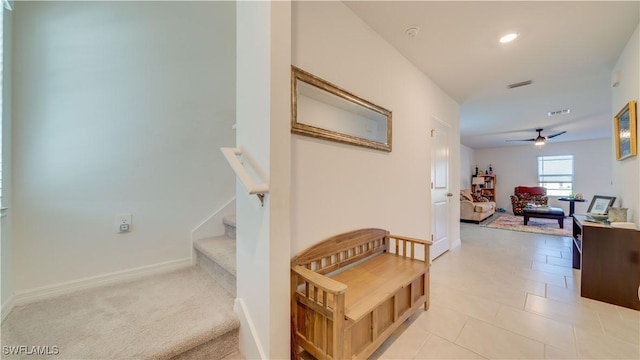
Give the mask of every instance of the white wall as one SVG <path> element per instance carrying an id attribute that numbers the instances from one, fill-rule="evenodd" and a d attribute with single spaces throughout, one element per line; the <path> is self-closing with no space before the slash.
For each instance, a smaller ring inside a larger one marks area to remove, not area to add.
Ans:
<path id="1" fill-rule="evenodd" d="M 450 142 L 452 146 L 451 191 L 457 194 L 459 185 L 459 105 L 387 43 L 341 2 L 293 2 L 292 7 L 293 17 L 292 64 L 393 112 L 393 151 L 389 153 L 297 135 L 292 135 L 292 188 L 291 256 L 327 237 L 357 228 L 370 227 L 386 228 L 393 233 L 427 239 L 431 237 L 430 172 L 430 133 L 432 116 L 450 124 Z M 459 203 L 455 197 L 451 209 L 451 237 L 454 242 L 459 239 Z"/>
<path id="2" fill-rule="evenodd" d="M 611 172 L 609 170 L 611 166 L 611 139 L 598 139 L 596 140 L 557 143 L 549 142 L 540 148 L 530 144 L 517 146 L 475 150 L 475 160 L 472 167 L 477 163 L 480 169 L 486 169 L 491 164 L 496 175 L 497 207 L 501 207 L 510 212 L 512 211 L 510 196 L 516 186 L 538 186 L 537 177 L 537 157 L 547 155 L 574 155 L 574 193 L 583 193 L 588 202 L 575 204 L 575 213 L 585 213 L 593 195 L 613 195 Z M 562 208 L 568 213 L 569 203 L 559 201 L 554 197 L 549 197 L 549 205 Z"/>
<path id="3" fill-rule="evenodd" d="M 11 138 L 12 126 L 11 120 L 12 116 L 12 50 L 12 12 L 5 10 L 3 14 L 3 38 L 2 109 L 2 207 L 10 208 L 0 220 L 0 241 L 1 267 L 0 271 L 1 277 L 0 301 L 3 319 L 11 310 L 14 290 L 13 233 L 12 221 L 13 217 L 11 166 L 11 146 L 12 142 Z"/>
<path id="4" fill-rule="evenodd" d="M 629 40 L 625 48 L 613 70 L 612 75 L 619 71 L 621 79 L 620 84 L 612 89 L 612 110 L 611 119 L 630 101 L 639 101 L 640 97 L 640 27 L 638 27 Z M 612 142 L 610 153 L 613 162 L 612 167 L 614 182 L 614 195 L 618 197 L 620 206 L 630 209 L 628 210 L 630 221 L 635 222 L 640 228 L 640 185 L 640 159 L 636 156 L 619 161 L 615 160 L 615 142 Z"/>
<path id="5" fill-rule="evenodd" d="M 190 231 L 234 196 L 234 178 L 219 150 L 220 146 L 234 145 L 235 97 L 235 4 L 224 2 L 16 2 L 14 18 L 14 112 L 13 145 L 15 286 L 17 291 L 24 292 L 40 287 L 147 266 L 177 262 L 191 257 Z M 118 234 L 114 223 L 117 213 L 132 213 L 133 219 L 132 233 Z"/>
<path id="6" fill-rule="evenodd" d="M 460 145 L 460 152 L 460 189 L 471 189 L 471 178 L 475 173 L 475 153 L 474 149 L 464 145 Z"/>
<path id="7" fill-rule="evenodd" d="M 240 350 L 246 358 L 286 359 L 290 355 L 290 289 L 289 280 L 290 258 L 288 250 L 290 246 L 290 81 L 291 46 L 291 8 L 289 2 L 237 2 L 237 146 L 241 148 L 245 157 L 245 162 L 260 179 L 268 182 L 270 190 L 262 207 L 256 196 L 248 194 L 241 184 L 236 184 L 237 200 L 237 255 L 238 259 L 236 311 L 241 318 L 240 337 Z"/>

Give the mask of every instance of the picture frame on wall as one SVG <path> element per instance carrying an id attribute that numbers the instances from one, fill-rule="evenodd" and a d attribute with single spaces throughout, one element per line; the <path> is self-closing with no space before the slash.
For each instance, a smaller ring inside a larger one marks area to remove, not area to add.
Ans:
<path id="1" fill-rule="evenodd" d="M 622 160 L 631 157 L 636 156 L 637 152 L 637 129 L 636 106 L 636 102 L 630 100 L 614 118 L 614 134 L 616 153 L 616 160 Z"/>

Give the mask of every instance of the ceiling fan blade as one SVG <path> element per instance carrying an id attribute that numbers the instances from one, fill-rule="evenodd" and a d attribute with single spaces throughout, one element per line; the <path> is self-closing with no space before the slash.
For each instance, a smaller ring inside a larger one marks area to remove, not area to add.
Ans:
<path id="1" fill-rule="evenodd" d="M 567 132 L 565 131 L 563 131 L 558 133 L 545 137 L 548 139 L 550 139 L 556 137 L 565 133 Z"/>
<path id="2" fill-rule="evenodd" d="M 537 140 L 535 138 L 531 138 L 531 139 L 513 140 L 506 140 L 507 142 L 522 141 L 533 141 Z"/>

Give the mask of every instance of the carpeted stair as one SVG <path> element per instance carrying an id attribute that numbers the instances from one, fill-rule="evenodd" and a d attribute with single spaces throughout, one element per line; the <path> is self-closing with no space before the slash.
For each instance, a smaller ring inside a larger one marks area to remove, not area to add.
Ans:
<path id="1" fill-rule="evenodd" d="M 225 228 L 225 235 L 200 239 L 194 241 L 194 245 L 196 252 L 196 265 L 208 273 L 224 288 L 234 297 L 236 296 L 236 242 L 235 238 L 236 224 L 236 219 L 234 215 L 231 217 L 225 217 L 223 221 Z"/>
<path id="2" fill-rule="evenodd" d="M 238 350 L 239 321 L 233 310 L 234 297 L 227 288 L 232 279 L 235 290 L 235 240 L 231 243 L 225 239 L 211 240 L 203 239 L 196 248 L 199 254 L 197 266 L 111 285 L 79 291 L 75 293 L 16 307 L 2 324 L 1 335 L 2 346 L 48 346 L 58 352 L 56 356 L 39 356 L 23 352 L 18 355 L 2 354 L 2 359 L 178 359 L 183 360 L 208 359 L 244 359 Z M 205 260 L 228 272 L 222 279 L 212 277 Z M 236 223 L 228 218 L 225 222 Z M 219 249 L 212 249 L 212 244 Z"/>

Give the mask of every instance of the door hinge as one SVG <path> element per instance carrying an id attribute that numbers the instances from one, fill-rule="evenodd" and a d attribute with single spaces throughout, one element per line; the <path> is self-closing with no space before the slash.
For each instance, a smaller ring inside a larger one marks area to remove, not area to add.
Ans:
<path id="1" fill-rule="evenodd" d="M 434 236 L 435 235 L 431 234 L 431 240 L 434 241 Z"/>
<path id="2" fill-rule="evenodd" d="M 434 135 L 435 129 L 431 129 L 431 137 L 435 136 Z"/>
<path id="3" fill-rule="evenodd" d="M 434 184 L 435 183 L 431 182 L 431 189 L 434 189 Z"/>

